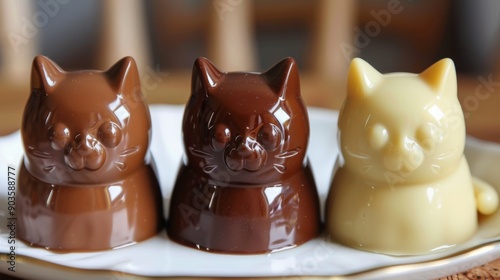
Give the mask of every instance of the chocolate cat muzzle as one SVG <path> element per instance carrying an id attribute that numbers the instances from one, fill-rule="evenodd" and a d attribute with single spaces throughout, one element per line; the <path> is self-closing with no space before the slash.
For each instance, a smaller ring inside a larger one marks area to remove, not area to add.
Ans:
<path id="1" fill-rule="evenodd" d="M 77 145 L 68 145 L 64 157 L 65 161 L 68 166 L 72 169 L 77 171 L 84 169 L 93 170 L 97 170 L 102 167 L 106 160 L 106 152 L 102 144 L 101 144 L 95 140 L 91 140 L 91 144 L 86 141 Z"/>
<path id="2" fill-rule="evenodd" d="M 259 143 L 252 139 L 247 139 L 236 147 L 229 147 L 229 149 L 226 149 L 225 162 L 226 166 L 230 169 L 234 171 L 238 171 L 245 170 L 251 172 L 257 171 L 262 168 L 266 161 L 267 157 L 267 153 L 265 149 Z"/>

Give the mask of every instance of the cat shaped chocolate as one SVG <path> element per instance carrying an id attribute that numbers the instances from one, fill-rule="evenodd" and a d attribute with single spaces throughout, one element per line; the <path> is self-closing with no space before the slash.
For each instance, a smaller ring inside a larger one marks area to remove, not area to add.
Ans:
<path id="1" fill-rule="evenodd" d="M 185 110 L 183 122 L 183 136 L 185 147 L 185 155 L 173 191 L 167 232 L 174 241 L 206 251 L 245 254 L 270 252 L 299 245 L 317 236 L 320 228 L 319 201 L 313 177 L 306 156 L 309 133 L 308 114 L 300 96 L 299 75 L 295 61 L 291 58 L 285 59 L 264 73 L 221 72 L 205 58 L 200 58 L 195 61 L 192 78 L 192 94 Z"/>
<path id="2" fill-rule="evenodd" d="M 31 80 L 31 93 L 24 112 L 21 131 L 25 152 L 19 176 L 17 199 L 17 237 L 33 245 L 58 250 L 81 251 L 102 250 L 134 243 L 152 237 L 161 229 L 163 221 L 160 190 L 155 176 L 150 166 L 149 145 L 151 130 L 149 110 L 142 97 L 137 67 L 133 59 L 129 57 L 122 59 L 107 71 L 85 71 L 65 72 L 47 57 L 39 56 L 34 59 Z"/>
<path id="3" fill-rule="evenodd" d="M 401 73 L 381 74 L 364 61 L 358 58 L 352 61 L 349 71 L 346 98 L 340 113 L 338 122 L 340 146 L 344 162 L 334 176 L 326 206 L 326 220 L 328 233 L 338 242 L 359 249 L 394 255 L 410 255 L 430 253 L 464 242 L 474 234 L 478 224 L 477 210 L 483 214 L 490 214 L 496 211 L 498 200 L 497 193 L 491 186 L 471 177 L 467 162 L 463 154 L 465 142 L 465 130 L 464 117 L 457 96 L 457 83 L 454 65 L 450 59 L 443 59 L 419 74 Z"/>

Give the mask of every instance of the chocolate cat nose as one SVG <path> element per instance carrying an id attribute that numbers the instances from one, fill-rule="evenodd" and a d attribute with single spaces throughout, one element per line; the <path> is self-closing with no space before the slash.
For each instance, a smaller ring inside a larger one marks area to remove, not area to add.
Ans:
<path id="1" fill-rule="evenodd" d="M 226 156 L 225 161 L 228 168 L 234 171 L 240 171 L 244 169 L 250 171 L 254 171 L 258 170 L 262 167 L 264 163 L 266 158 L 266 154 L 263 148 L 254 138 L 250 137 L 241 138 L 237 138 L 237 143 L 236 147 L 232 148 Z"/>
<path id="2" fill-rule="evenodd" d="M 242 157 L 247 157 L 251 155 L 254 151 L 255 150 L 257 145 L 259 145 L 257 141 L 251 137 L 245 137 L 243 141 L 240 142 L 237 148 L 237 153 Z"/>
<path id="3" fill-rule="evenodd" d="M 423 163 L 424 159 L 424 154 L 422 149 L 415 141 L 408 138 L 405 138 L 400 141 L 397 141 L 386 153 L 383 160 L 383 163 L 386 168 L 391 171 L 403 171 L 410 172 L 416 170 Z"/>
<path id="4" fill-rule="evenodd" d="M 100 144 L 96 138 L 90 134 L 78 134 L 75 138 L 75 145 L 72 147 L 82 156 L 87 156 L 93 153 Z"/>

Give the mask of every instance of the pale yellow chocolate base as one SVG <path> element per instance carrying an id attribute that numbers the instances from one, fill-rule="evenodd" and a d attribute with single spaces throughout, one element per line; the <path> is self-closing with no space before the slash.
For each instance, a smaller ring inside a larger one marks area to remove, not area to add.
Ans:
<path id="1" fill-rule="evenodd" d="M 327 208 L 327 230 L 334 240 L 349 246 L 364 250 L 393 255 L 407 255 L 424 254 L 447 248 L 466 241 L 475 231 L 477 227 L 477 211 L 472 181 L 466 159 L 462 158 L 455 171 L 442 179 L 427 183 L 389 186 L 390 185 L 373 185 L 353 174 L 344 167 L 339 169 L 336 173 L 328 199 Z"/>

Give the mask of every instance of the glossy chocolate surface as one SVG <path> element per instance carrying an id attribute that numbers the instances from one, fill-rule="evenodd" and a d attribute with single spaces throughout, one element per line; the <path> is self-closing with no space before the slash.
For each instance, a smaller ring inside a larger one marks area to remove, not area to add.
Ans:
<path id="1" fill-rule="evenodd" d="M 157 180 L 150 166 L 149 144 L 151 131 L 149 110 L 142 97 L 137 67 L 133 59 L 129 57 L 122 59 L 107 71 L 87 71 L 65 72 L 47 58 L 38 55 L 33 62 L 31 82 L 31 94 L 26 106 L 21 129 L 25 153 L 19 177 L 19 190 L 17 194 L 18 237 L 32 245 L 53 249 L 76 251 L 109 249 L 140 241 L 155 235 L 160 229 L 162 224 L 161 195 Z"/>
<path id="2" fill-rule="evenodd" d="M 185 147 L 185 157 L 179 172 L 172 196 L 168 229 L 169 236 L 177 242 L 207 251 L 245 254 L 269 252 L 299 245 L 317 236 L 320 228 L 319 202 L 314 180 L 306 158 L 309 130 L 308 116 L 300 95 L 299 76 L 295 61 L 290 58 L 283 60 L 265 73 L 221 72 L 205 58 L 199 58 L 194 65 L 192 80 L 192 95 L 186 107 L 183 122 L 183 136 Z"/>

